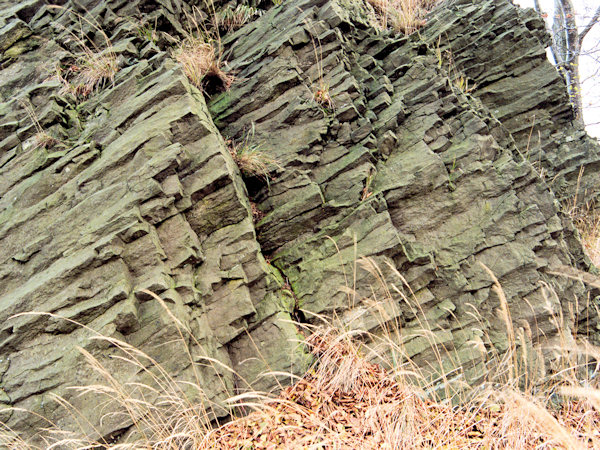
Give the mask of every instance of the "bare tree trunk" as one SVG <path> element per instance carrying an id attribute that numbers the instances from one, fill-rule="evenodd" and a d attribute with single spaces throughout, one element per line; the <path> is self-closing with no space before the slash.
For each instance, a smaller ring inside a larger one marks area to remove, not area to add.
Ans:
<path id="1" fill-rule="evenodd" d="M 583 122 L 583 105 L 581 91 L 581 83 L 579 71 L 579 58 L 583 40 L 592 27 L 600 20 L 600 6 L 595 12 L 592 18 L 580 33 L 577 27 L 575 16 L 575 9 L 571 0 L 554 0 L 554 16 L 552 22 L 552 41 L 551 52 L 557 67 L 565 79 L 569 96 L 573 109 L 575 119 Z M 538 0 L 534 0 L 534 7 L 544 18 L 548 15 L 542 11 Z"/>
<path id="2" fill-rule="evenodd" d="M 575 119 L 583 122 L 581 88 L 579 70 L 580 40 L 575 17 L 575 10 L 571 0 L 555 0 L 555 19 L 554 23 L 559 25 L 555 31 L 555 35 L 559 36 L 560 42 L 559 52 L 561 56 L 561 62 L 558 67 L 560 71 L 561 69 L 566 81 L 569 96 L 573 109 Z"/>

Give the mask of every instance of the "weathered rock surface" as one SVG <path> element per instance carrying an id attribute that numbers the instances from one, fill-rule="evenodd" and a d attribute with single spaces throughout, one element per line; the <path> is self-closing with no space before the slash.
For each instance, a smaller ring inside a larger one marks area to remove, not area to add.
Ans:
<path id="1" fill-rule="evenodd" d="M 509 3 L 487 0 L 474 4 L 467 0 L 461 0 L 446 8 L 439 8 L 432 16 L 421 36 L 443 54 L 450 50 L 457 72 L 449 71 L 451 76 L 466 75 L 471 83 L 472 92 L 509 131 L 521 156 L 528 160 L 547 182 L 558 200 L 563 201 L 572 198 L 577 190 L 578 201 L 595 201 L 598 194 L 599 173 L 594 168 L 598 163 L 598 143 L 584 132 L 582 125 L 574 122 L 563 80 L 557 70 L 550 70 L 545 50 L 550 44 L 550 37 L 545 30 L 544 22 L 534 10 L 516 8 Z M 584 170 L 578 184 L 579 172 L 583 166 Z"/>
<path id="2" fill-rule="evenodd" d="M 105 413 L 92 396 L 79 397 L 69 386 L 96 383 L 99 378 L 77 347 L 95 356 L 122 382 L 150 382 L 142 370 L 110 355 L 120 354 L 115 345 L 93 338 L 97 333 L 126 342 L 149 354 L 177 380 L 195 380 L 215 404 L 248 386 L 269 390 L 273 378 L 259 378 L 263 370 L 302 372 L 309 362 L 291 320 L 303 308 L 306 321 L 316 314 L 337 314 L 348 326 L 380 333 L 382 321 L 402 324 L 405 355 L 424 365 L 433 357 L 432 340 L 448 352 L 445 369 L 460 367 L 467 382 L 476 382 L 486 370 L 481 349 L 504 352 L 509 344 L 491 279 L 480 263 L 492 269 L 505 290 L 515 326 L 530 331 L 533 345 L 555 336 L 558 311 L 587 315 L 584 284 L 556 274 L 568 266 L 587 270 L 589 264 L 567 218 L 561 216 L 559 200 L 574 198 L 580 166 L 587 167 L 577 195 L 592 199 L 600 192 L 595 168 L 600 158 L 599 146 L 572 122 L 563 82 L 545 58 L 543 23 L 504 0 L 452 0 L 436 9 L 424 30 L 405 38 L 372 30 L 368 8 L 344 1 L 295 0 L 271 9 L 224 40 L 228 67 L 237 76 L 231 90 L 204 99 L 169 56 L 165 34 L 181 35 L 188 3 L 175 0 L 66 2 L 65 8 L 86 7 L 110 38 L 123 66 L 112 83 L 105 83 L 83 103 L 60 93 L 60 83 L 51 77 L 54 66 L 79 49 L 66 29 L 80 27 L 101 46 L 99 32 L 63 9 L 52 9 L 40 0 L 0 3 L 0 47 L 3 51 L 0 79 L 0 378 L 0 402 L 7 407 L 30 409 L 69 429 L 74 426 L 70 413 L 51 400 L 54 394 L 68 398 L 97 428 L 96 435 L 113 438 L 131 426 L 131 421 L 98 420 Z M 223 141 L 247 137 L 278 162 L 268 184 L 257 178 L 243 179 Z M 354 267 L 358 257 L 371 256 L 388 282 L 407 292 L 395 273 L 400 273 L 414 293 L 419 312 L 398 293 L 387 293 L 368 272 Z M 39 416 L 1 409 L 5 424 L 30 438 L 46 423 Z M 63 140 L 51 150 L 33 147 L 37 127 L 23 109 L 23 99 L 31 103 L 41 127 Z M 162 33 L 157 43 L 145 40 L 134 21 L 144 18 Z M 460 71 L 473 80 L 475 88 L 465 95 L 452 80 Z M 333 105 L 320 105 L 313 95 L 317 89 L 329 91 Z M 451 71 L 438 55 L 450 50 L 455 66 Z M 265 215 L 254 225 L 250 201 Z M 237 376 L 207 360 L 207 356 L 236 370 Z M 547 182 L 537 174 L 533 162 L 544 168 Z M 159 294 L 164 306 L 145 290 Z M 357 287 L 354 295 L 339 289 Z"/>
<path id="3" fill-rule="evenodd" d="M 60 47 L 59 40 L 42 43 L 30 57 L 7 63 L 3 71 L 4 117 L 2 155 L 1 239 L 1 333 L 3 403 L 41 413 L 68 429 L 73 427 L 71 416 L 49 397 L 52 393 L 63 395 L 97 424 L 104 413 L 88 396 L 80 398 L 66 387 L 99 379 L 77 349 L 78 345 L 99 358 L 122 381 L 145 381 L 139 368 L 108 357 L 117 349 L 90 339 L 93 330 L 112 338 L 124 340 L 152 356 L 177 379 L 192 379 L 194 371 L 182 345 L 175 322 L 160 304 L 143 292 L 146 288 L 162 297 L 171 313 L 193 333 L 187 344 L 200 367 L 200 382 L 213 402 L 232 395 L 236 382 L 230 373 L 208 366 L 203 358 L 210 357 L 231 368 L 240 359 L 252 356 L 245 340 L 250 320 L 259 345 L 279 350 L 270 360 L 279 370 L 289 370 L 292 363 L 304 364 L 293 357 L 297 332 L 289 322 L 291 303 L 263 258 L 254 231 L 248 200 L 241 177 L 206 109 L 203 96 L 191 86 L 177 65 L 165 54 L 138 38 L 122 48 L 149 55 L 144 59 L 133 53 L 130 64 L 117 73 L 114 85 L 102 88 L 86 102 L 75 106 L 59 95 L 59 83 L 45 80 L 57 60 L 51 58 Z M 63 134 L 65 143 L 50 150 L 30 148 L 35 129 L 17 101 L 29 97 L 42 127 Z M 8 426 L 31 436 L 48 423 L 33 415 L 4 413 Z M 49 20 L 68 27 L 69 14 L 62 10 L 43 9 L 29 22 L 33 33 L 43 33 Z M 95 17 L 129 15 L 130 2 L 101 3 L 90 13 Z M 130 424 L 107 421 L 98 430 L 106 437 Z M 46 312 L 69 320 L 43 315 L 10 316 L 29 311 Z M 39 67 L 39 57 L 48 54 L 49 67 Z"/>

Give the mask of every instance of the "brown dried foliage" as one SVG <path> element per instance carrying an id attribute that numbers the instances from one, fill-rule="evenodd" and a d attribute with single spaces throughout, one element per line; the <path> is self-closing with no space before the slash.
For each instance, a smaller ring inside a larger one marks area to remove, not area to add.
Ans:
<path id="1" fill-rule="evenodd" d="M 378 365 L 367 362 L 360 353 L 359 348 L 348 336 L 330 330 L 317 332 L 309 337 L 306 342 L 313 354 L 319 358 L 319 364 L 295 384 L 284 390 L 279 396 L 248 416 L 234 420 L 208 435 L 207 445 L 222 448 L 252 448 L 256 449 L 297 448 L 376 449 L 429 448 L 584 448 L 596 445 L 600 428 L 600 414 L 587 403 L 579 401 L 565 403 L 561 409 L 549 410 L 522 395 L 511 391 L 486 395 L 487 401 L 473 401 L 460 408 L 426 399 L 420 389 L 398 381 L 390 372 Z"/>

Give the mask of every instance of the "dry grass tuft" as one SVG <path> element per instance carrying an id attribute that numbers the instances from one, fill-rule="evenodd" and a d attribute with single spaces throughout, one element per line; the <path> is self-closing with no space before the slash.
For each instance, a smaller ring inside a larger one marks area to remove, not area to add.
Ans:
<path id="1" fill-rule="evenodd" d="M 229 5 L 215 14 L 215 21 L 217 26 L 228 31 L 232 31 L 239 28 L 253 19 L 259 17 L 263 14 L 263 10 L 244 4 L 240 4 L 235 7 Z"/>
<path id="2" fill-rule="evenodd" d="M 264 152 L 260 150 L 260 145 L 252 143 L 251 140 L 254 134 L 253 130 L 245 134 L 241 140 L 235 141 L 232 139 L 227 139 L 225 142 L 227 148 L 234 161 L 244 176 L 251 177 L 257 177 L 262 179 L 268 184 L 270 180 L 270 174 L 276 169 L 281 167 L 276 159 L 272 158 Z"/>
<path id="3" fill-rule="evenodd" d="M 325 115 L 329 114 L 335 110 L 335 104 L 330 89 L 329 83 L 325 80 L 325 76 L 323 64 L 323 49 L 317 32 L 312 22 L 305 20 L 304 22 L 308 30 L 313 50 L 313 55 L 315 60 L 316 72 L 315 79 L 311 79 L 309 89 L 312 95 L 313 100 L 318 104 L 323 111 Z"/>
<path id="4" fill-rule="evenodd" d="M 33 149 L 41 148 L 46 149 L 50 149 L 59 144 L 61 142 L 44 131 L 36 134 L 34 138 Z"/>
<path id="5" fill-rule="evenodd" d="M 77 57 L 78 64 L 73 64 L 65 68 L 57 66 L 56 71 L 57 79 L 63 84 L 62 93 L 71 93 L 78 97 L 87 97 L 93 92 L 102 86 L 107 82 L 112 84 L 116 73 L 119 69 L 116 56 L 110 53 L 96 53 L 91 51 L 81 56 Z"/>
<path id="6" fill-rule="evenodd" d="M 105 52 L 98 53 L 94 52 L 90 52 L 79 58 L 79 73 L 75 79 L 82 88 L 82 95 L 88 95 L 106 82 L 112 84 L 116 73 L 119 69 L 116 55 L 110 49 Z"/>
<path id="7" fill-rule="evenodd" d="M 574 198 L 566 202 L 563 206 L 563 210 L 571 219 L 574 225 L 579 232 L 584 249 L 591 260 L 597 267 L 600 267 L 600 212 L 593 201 L 584 203 L 579 202 L 577 194 L 579 191 L 581 180 L 585 169 L 582 165 L 578 176 Z"/>
<path id="8" fill-rule="evenodd" d="M 174 57 L 178 63 L 182 66 L 184 72 L 192 84 L 200 89 L 203 89 L 203 84 L 207 77 L 216 77 L 221 81 L 225 90 L 229 89 L 234 80 L 234 77 L 225 73 L 222 69 L 222 52 L 218 43 L 212 40 L 206 40 L 201 37 L 187 36 L 181 43 L 174 53 Z"/>
<path id="9" fill-rule="evenodd" d="M 314 87 L 313 93 L 313 97 L 316 103 L 317 103 L 323 108 L 327 111 L 333 111 L 335 108 L 333 100 L 330 93 L 329 86 L 321 79 L 319 83 Z"/>
<path id="10" fill-rule="evenodd" d="M 192 84 L 201 90 L 205 89 L 208 80 L 213 79 L 219 80 L 224 90 L 228 90 L 234 80 L 233 76 L 225 73 L 222 68 L 223 64 L 223 48 L 219 31 L 219 17 L 215 11 L 213 3 L 208 3 L 209 11 L 212 18 L 208 25 L 200 18 L 204 16 L 202 12 L 195 8 L 192 15 L 188 15 L 189 28 L 184 38 L 173 52 L 174 59 L 181 65 L 184 72 Z"/>
<path id="11" fill-rule="evenodd" d="M 398 32 L 408 35 L 413 33 L 426 24 L 425 16 L 440 0 L 367 0 L 374 8 L 377 14 L 381 27 L 385 29 L 389 27 Z"/>
<path id="12" fill-rule="evenodd" d="M 27 115 L 36 129 L 36 133 L 33 138 L 33 143 L 31 148 L 36 149 L 50 149 L 62 143 L 57 139 L 52 136 L 47 132 L 43 128 L 40 123 L 31 103 L 28 101 L 24 100 L 20 102 L 21 106 L 25 109 Z"/>
<path id="13" fill-rule="evenodd" d="M 567 210 L 568 214 L 571 218 L 580 235 L 583 246 L 588 256 L 597 267 L 600 267 L 600 213 L 591 202 L 584 205 L 578 205 Z"/>
<path id="14" fill-rule="evenodd" d="M 108 36 L 97 23 L 71 10 L 66 10 L 75 16 L 80 23 L 84 22 L 101 35 L 104 42 L 104 49 L 94 43 L 88 44 L 81 33 L 81 37 L 70 30 L 67 30 L 81 51 L 80 55 L 73 55 L 76 63 L 64 68 L 57 66 L 56 71 L 56 76 L 63 85 L 62 93 L 69 92 L 76 96 L 86 97 L 106 83 L 114 83 L 114 78 L 119 69 L 118 59 Z M 48 7 L 64 10 L 63 6 L 51 5 Z"/>

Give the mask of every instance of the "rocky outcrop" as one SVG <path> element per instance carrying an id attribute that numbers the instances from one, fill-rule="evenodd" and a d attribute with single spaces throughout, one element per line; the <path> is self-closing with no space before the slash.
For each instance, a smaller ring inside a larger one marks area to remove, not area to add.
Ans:
<path id="1" fill-rule="evenodd" d="M 254 231 L 250 209 L 242 179 L 208 113 L 202 94 L 190 85 L 178 66 L 151 43 L 130 37 L 118 26 L 112 33 L 127 37 L 114 45 L 131 62 L 117 73 L 113 84 L 96 91 L 85 103 L 73 104 L 59 93 L 60 85 L 45 72 L 57 63 L 65 31 L 53 41 L 39 41 L 32 53 L 5 64 L 3 72 L 5 99 L 2 151 L 1 246 L 1 338 L 3 403 L 41 413 L 68 429 L 74 425 L 70 414 L 51 399 L 51 394 L 61 394 L 95 424 L 104 413 L 89 396 L 80 397 L 66 387 L 98 379 L 77 346 L 96 356 L 122 382 L 145 380 L 140 368 L 109 357 L 119 351 L 113 346 L 90 339 L 94 331 L 111 338 L 123 340 L 147 353 L 179 380 L 198 377 L 210 400 L 216 403 L 234 392 L 236 380 L 217 365 L 206 367 L 206 356 L 229 367 L 253 355 L 246 330 L 252 326 L 257 345 L 278 349 L 269 362 L 286 371 L 293 362 L 303 369 L 302 352 L 294 359 L 296 331 L 289 321 L 290 301 L 263 258 Z M 37 112 L 39 125 L 64 138 L 53 149 L 32 148 L 36 128 L 20 106 L 19 99 L 29 99 Z M 42 7 L 29 22 L 32 36 L 45 31 L 51 19 L 59 30 L 70 25 L 69 12 Z M 33 415 L 4 413 L 8 426 L 30 436 L 49 424 Z M 127 2 L 101 3 L 89 13 L 95 17 L 127 17 L 131 4 Z M 97 430 L 106 437 L 130 425 L 108 421 Z M 192 333 L 180 343 L 178 326 L 171 314 Z M 143 290 L 158 293 L 167 305 L 163 307 Z M 51 64 L 46 68 L 38 65 L 45 54 Z M 185 346 L 190 348 L 196 368 L 185 354 Z M 52 313 L 17 316 L 13 315 L 32 311 Z"/>
<path id="2" fill-rule="evenodd" d="M 372 11 L 354 2 L 297 0 L 273 8 L 224 39 L 228 69 L 237 79 L 227 92 L 209 91 L 208 103 L 171 58 L 167 34 L 180 37 L 190 4 L 176 0 L 88 2 L 85 6 L 111 39 L 121 67 L 114 80 L 98 87 L 84 102 L 61 92 L 60 82 L 50 76 L 55 63 L 68 62 L 78 46 L 69 30 L 83 29 L 84 35 L 102 45 L 98 29 L 68 12 L 81 4 L 67 2 L 64 9 L 49 8 L 40 0 L 1 4 L 0 41 L 2 48 L 0 150 L 0 339 L 2 403 L 8 407 L 33 410 L 65 428 L 74 427 L 71 415 L 50 398 L 61 394 L 94 425 L 94 437 L 115 438 L 132 425 L 129 420 L 98 420 L 106 413 L 92 396 L 80 396 L 68 386 L 96 383 L 99 377 L 78 347 L 97 358 L 120 382 L 151 382 L 147 371 L 111 356 L 121 351 L 114 342 L 93 338 L 99 334 L 128 343 L 148 354 L 177 380 L 195 380 L 213 405 L 249 386 L 266 390 L 275 385 L 272 377 L 259 377 L 264 370 L 301 373 L 310 361 L 291 318 L 314 322 L 316 315 L 336 316 L 348 327 L 380 333 L 384 324 L 401 324 L 404 355 L 425 366 L 437 345 L 448 351 L 441 370 L 460 367 L 459 376 L 474 383 L 486 372 L 486 354 L 506 351 L 509 343 L 492 279 L 481 262 L 497 276 L 505 292 L 515 324 L 528 332 L 532 345 L 554 337 L 557 325 L 552 316 L 584 313 L 584 284 L 556 274 L 566 267 L 586 268 L 587 263 L 556 198 L 573 198 L 579 166 L 596 164 L 599 148 L 572 123 L 563 83 L 544 57 L 542 23 L 505 0 L 478 2 L 451 0 L 437 9 L 422 32 L 403 38 L 371 28 Z M 268 180 L 241 175 L 223 139 L 248 139 L 277 163 Z M 0 413 L 8 426 L 31 438 L 46 424 L 42 418 L 7 408 Z M 371 273 L 355 266 L 359 257 L 371 257 L 387 282 L 399 288 L 387 290 Z M 50 150 L 34 146 L 40 127 L 61 140 Z M 156 27 L 158 39 L 146 39 L 135 21 L 142 18 Z M 579 186 L 594 196 L 599 183 L 590 169 Z M 468 93 L 453 81 L 460 71 L 476 83 Z M 545 182 L 531 162 L 539 160 L 551 178 L 565 183 Z M 452 52 L 453 70 L 439 56 Z M 32 105 L 36 120 L 25 112 L 24 99 Z M 227 408 L 215 407 L 214 416 L 226 416 Z"/>
<path id="3" fill-rule="evenodd" d="M 472 88 L 471 93 L 480 100 L 511 134 L 521 158 L 527 159 L 548 184 L 559 201 L 571 201 L 576 194 L 578 202 L 596 202 L 599 180 L 596 168 L 598 161 L 598 142 L 586 134 L 581 124 L 574 121 L 563 79 L 556 70 L 551 70 L 545 50 L 551 43 L 543 21 L 533 9 L 518 9 L 508 2 L 484 1 L 474 6 L 469 0 L 455 2 L 447 8 L 439 8 L 430 17 L 429 25 L 423 30 L 422 36 L 444 59 L 451 78 L 465 76 Z"/>

